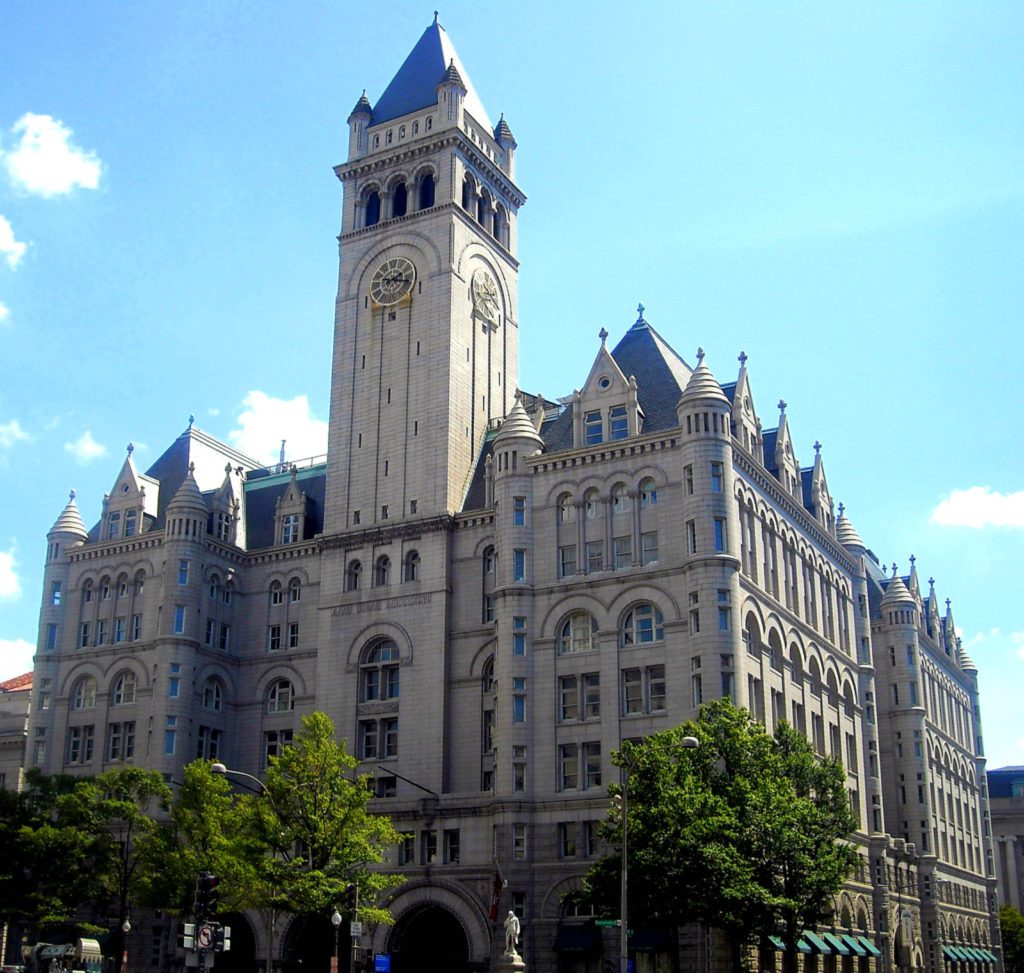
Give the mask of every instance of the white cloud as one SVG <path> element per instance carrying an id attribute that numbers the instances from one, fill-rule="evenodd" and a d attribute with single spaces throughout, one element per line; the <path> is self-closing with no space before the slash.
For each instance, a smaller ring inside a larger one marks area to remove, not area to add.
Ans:
<path id="1" fill-rule="evenodd" d="M 237 428 L 230 430 L 229 440 L 238 450 L 268 464 L 278 461 L 281 439 L 286 440 L 286 458 L 299 459 L 326 453 L 327 444 L 327 423 L 314 417 L 311 412 L 307 396 L 301 395 L 289 400 L 275 398 L 255 389 L 247 393 L 243 401 L 243 410 L 236 419 Z"/>
<path id="2" fill-rule="evenodd" d="M 18 598 L 21 593 L 21 585 L 16 568 L 15 550 L 12 546 L 9 550 L 0 551 L 0 599 L 9 600 Z"/>
<path id="3" fill-rule="evenodd" d="M 95 441 L 90 430 L 86 430 L 77 440 L 65 443 L 64 447 L 65 451 L 72 455 L 79 464 L 83 465 L 108 454 L 107 447 Z"/>
<path id="4" fill-rule="evenodd" d="M 15 269 L 20 262 L 27 248 L 28 244 L 16 240 L 13 228 L 8 220 L 0 213 L 0 253 L 6 261 L 10 269 Z"/>
<path id="5" fill-rule="evenodd" d="M 47 197 L 66 194 L 77 187 L 97 189 L 103 165 L 94 152 L 82 150 L 72 142 L 73 132 L 63 122 L 48 115 L 42 115 L 29 112 L 22 116 L 12 127 L 11 132 L 20 138 L 13 150 L 2 155 L 11 183 L 29 192 Z"/>
<path id="6" fill-rule="evenodd" d="M 0 301 L 0 324 L 3 324 L 9 316 L 10 312 L 9 308 Z"/>
<path id="7" fill-rule="evenodd" d="M 938 504 L 932 513 L 932 522 L 947 526 L 962 526 L 976 528 L 992 526 L 1024 529 L 1024 490 L 1011 493 L 1003 493 L 981 486 L 962 490 L 955 490 Z"/>
<path id="8" fill-rule="evenodd" d="M 22 675 L 33 670 L 33 658 L 36 648 L 34 644 L 24 639 L 0 639 L 0 681 Z"/>
<path id="9" fill-rule="evenodd" d="M 17 442 L 29 440 L 31 438 L 21 427 L 18 419 L 13 419 L 7 423 L 0 424 L 0 448 L 5 449 L 13 447 Z"/>

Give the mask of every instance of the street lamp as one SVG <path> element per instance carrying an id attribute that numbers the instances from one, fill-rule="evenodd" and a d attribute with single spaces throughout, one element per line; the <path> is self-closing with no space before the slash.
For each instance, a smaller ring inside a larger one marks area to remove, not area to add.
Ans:
<path id="1" fill-rule="evenodd" d="M 121 927 L 123 938 L 122 964 L 121 973 L 127 973 L 128 957 L 128 935 L 132 928 L 129 919 L 126 917 Z"/>
<path id="2" fill-rule="evenodd" d="M 256 783 L 263 794 L 269 796 L 269 791 L 265 783 L 259 778 L 253 775 L 238 770 L 227 768 L 225 764 L 217 762 L 212 764 L 210 768 L 211 772 L 216 775 L 226 776 L 229 775 L 243 777 Z"/>
<path id="3" fill-rule="evenodd" d="M 336 907 L 330 918 L 331 923 L 334 928 L 334 952 L 331 964 L 331 973 L 338 973 L 339 953 L 339 932 L 342 921 L 342 916 Z"/>
<path id="4" fill-rule="evenodd" d="M 644 751 L 640 750 L 631 759 L 627 758 L 622 767 L 621 800 L 622 842 L 622 854 L 620 888 L 620 940 L 619 944 L 620 964 L 619 969 L 620 973 L 628 973 L 629 967 L 628 938 L 628 789 L 629 779 L 637 761 Z M 652 749 L 661 751 L 678 748 L 694 749 L 700 746 L 699 740 L 695 737 L 687 736 L 677 743 L 673 742 Z"/>

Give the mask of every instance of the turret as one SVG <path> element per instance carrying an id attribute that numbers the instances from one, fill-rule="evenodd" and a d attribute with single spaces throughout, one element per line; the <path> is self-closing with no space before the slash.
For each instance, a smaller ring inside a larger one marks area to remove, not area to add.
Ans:
<path id="1" fill-rule="evenodd" d="M 506 163 L 505 170 L 510 179 L 515 179 L 515 151 L 517 147 L 517 143 L 507 122 L 502 114 L 497 125 L 494 130 L 494 137 L 498 144 L 505 152 Z"/>
<path id="2" fill-rule="evenodd" d="M 199 641 L 198 623 L 202 582 L 202 557 L 205 547 L 209 509 L 194 477 L 194 463 L 190 463 L 188 473 L 166 509 L 165 541 L 164 618 L 161 635 L 187 638 L 195 643 Z"/>
<path id="3" fill-rule="evenodd" d="M 367 130 L 372 121 L 372 110 L 365 89 L 348 117 L 349 135 L 348 161 L 352 161 L 365 155 L 368 147 Z"/>
<path id="4" fill-rule="evenodd" d="M 747 686 L 737 669 L 744 661 L 734 657 L 734 631 L 739 627 L 739 512 L 735 501 L 730 419 L 731 403 L 704 361 L 704 351 L 697 349 L 697 368 L 693 371 L 675 408 L 680 426 L 683 539 L 682 558 L 688 578 L 687 611 L 691 652 L 699 661 L 705 700 L 728 692 L 737 704 L 747 706 Z"/>
<path id="5" fill-rule="evenodd" d="M 40 652 L 56 651 L 60 646 L 60 641 L 64 635 L 64 623 L 70 576 L 70 552 L 87 542 L 88 535 L 75 501 L 76 493 L 72 489 L 67 503 L 47 535 L 47 546 L 37 647 Z"/>
<path id="6" fill-rule="evenodd" d="M 464 103 L 468 90 L 452 58 L 437 85 L 437 102 L 441 117 L 452 127 L 463 128 L 463 117 Z"/>

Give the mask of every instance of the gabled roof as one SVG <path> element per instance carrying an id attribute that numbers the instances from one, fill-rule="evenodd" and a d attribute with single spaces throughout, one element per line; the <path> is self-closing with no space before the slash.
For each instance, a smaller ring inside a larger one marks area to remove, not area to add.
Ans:
<path id="1" fill-rule="evenodd" d="M 246 548 L 251 551 L 275 545 L 275 531 L 277 500 L 286 494 L 291 483 L 291 470 L 279 473 L 259 473 L 246 480 L 244 487 L 245 492 Z M 306 495 L 306 520 L 304 536 L 310 537 L 323 532 L 323 516 L 326 487 L 326 464 L 318 465 L 298 470 L 296 478 L 298 489 Z"/>
<path id="2" fill-rule="evenodd" d="M 423 34 L 373 108 L 372 124 L 376 125 L 437 104 L 437 86 L 448 73 L 449 66 L 453 64 L 466 90 L 464 108 L 476 121 L 491 131 L 493 126 L 454 47 L 443 28 L 435 19 Z"/>
<path id="3" fill-rule="evenodd" d="M 676 406 L 693 373 L 685 362 L 645 320 L 641 317 L 622 338 L 612 352 L 612 356 L 624 375 L 636 377 L 638 401 L 644 416 L 643 433 L 679 426 Z"/>

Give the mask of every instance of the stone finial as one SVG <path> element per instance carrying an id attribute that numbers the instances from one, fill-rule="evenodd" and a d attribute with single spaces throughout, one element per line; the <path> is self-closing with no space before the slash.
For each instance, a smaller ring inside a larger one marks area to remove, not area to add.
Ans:
<path id="1" fill-rule="evenodd" d="M 638 317 L 637 320 L 638 323 L 644 320 L 643 316 L 645 309 L 644 305 L 642 303 L 638 303 L 637 308 Z"/>
<path id="2" fill-rule="evenodd" d="M 697 361 L 698 363 L 698 367 L 702 365 L 705 355 L 705 353 L 702 347 L 698 347 L 696 354 Z"/>
<path id="3" fill-rule="evenodd" d="M 934 588 L 935 580 L 932 576 L 928 580 L 928 581 L 930 588 Z"/>
<path id="4" fill-rule="evenodd" d="M 230 462 L 228 462 L 225 467 L 225 473 L 229 475 L 232 471 L 232 466 Z"/>
<path id="5" fill-rule="evenodd" d="M 746 361 L 748 360 L 748 356 L 746 355 L 745 351 L 741 351 L 738 357 L 738 361 L 741 363 L 741 367 L 745 367 Z"/>
<path id="6" fill-rule="evenodd" d="M 909 556 L 909 560 L 912 570 L 914 566 L 916 561 L 916 556 L 912 554 Z"/>
<path id="7" fill-rule="evenodd" d="M 844 515 L 845 507 L 843 503 L 839 502 L 838 507 L 838 511 L 840 519 Z"/>
<path id="8" fill-rule="evenodd" d="M 892 573 L 892 577 L 895 578 L 897 573 L 897 566 L 896 562 L 893 562 L 891 566 Z"/>
<path id="9" fill-rule="evenodd" d="M 603 326 L 599 332 L 599 336 L 601 341 L 602 347 L 604 347 L 609 333 Z"/>
<path id="10" fill-rule="evenodd" d="M 194 475 L 195 465 L 194 461 L 190 461 L 188 468 L 189 475 Z"/>
<path id="11" fill-rule="evenodd" d="M 434 25 L 438 24 L 439 11 L 435 10 L 433 11 L 434 21 Z"/>
<path id="12" fill-rule="evenodd" d="M 190 413 L 188 421 L 188 425 L 189 429 L 191 429 L 195 421 L 195 417 L 192 413 L 191 415 Z"/>
<path id="13" fill-rule="evenodd" d="M 134 443 L 130 441 L 127 445 L 127 455 L 130 457 L 133 453 L 135 449 Z"/>
<path id="14" fill-rule="evenodd" d="M 73 488 L 69 492 L 69 502 L 74 501 L 77 495 L 77 491 Z"/>
<path id="15" fill-rule="evenodd" d="M 784 415 L 787 407 L 787 403 L 782 399 L 780 399 L 778 405 L 780 413 Z"/>
<path id="16" fill-rule="evenodd" d="M 816 456 L 819 455 L 823 444 L 816 440 L 813 446 Z"/>
<path id="17" fill-rule="evenodd" d="M 948 598 L 944 601 L 947 609 L 947 613 L 949 611 L 951 604 L 951 600 L 952 599 Z"/>

